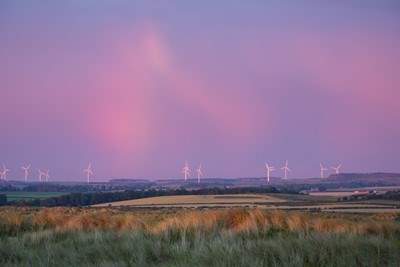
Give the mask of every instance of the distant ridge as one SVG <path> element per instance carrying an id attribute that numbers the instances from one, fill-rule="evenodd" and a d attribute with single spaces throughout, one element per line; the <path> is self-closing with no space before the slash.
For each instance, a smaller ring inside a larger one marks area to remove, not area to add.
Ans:
<path id="1" fill-rule="evenodd" d="M 150 183 L 150 181 L 146 179 L 134 179 L 126 178 L 128 179 L 122 178 L 120 179 L 112 179 L 108 181 L 111 183 Z"/>
<path id="2" fill-rule="evenodd" d="M 373 172 L 375 173 L 348 173 L 332 174 L 327 178 L 308 178 L 283 180 L 282 178 L 275 177 L 271 177 L 270 183 L 267 183 L 266 178 L 262 177 L 222 178 L 206 178 L 202 179 L 201 184 L 198 184 L 196 179 L 191 178 L 186 181 L 180 178 L 162 179 L 146 179 L 140 178 L 136 179 L 132 178 L 114 179 L 109 180 L 110 185 L 118 187 L 129 187 L 164 188 L 171 188 L 175 189 L 182 188 L 190 189 L 197 188 L 215 188 L 254 187 L 277 186 L 285 186 L 289 185 L 298 186 L 324 185 L 349 186 L 389 186 L 400 185 L 400 173 Z"/>
<path id="3" fill-rule="evenodd" d="M 377 172 L 375 173 L 349 173 L 331 174 L 328 179 L 339 180 L 343 180 L 341 179 L 348 180 L 352 180 L 371 179 L 394 179 L 399 178 L 400 180 L 400 173 L 393 173 Z"/>

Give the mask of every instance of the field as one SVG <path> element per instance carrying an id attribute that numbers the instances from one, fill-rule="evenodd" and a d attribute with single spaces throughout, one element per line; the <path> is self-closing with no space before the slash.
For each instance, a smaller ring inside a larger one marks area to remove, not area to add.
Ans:
<path id="1" fill-rule="evenodd" d="M 385 186 L 383 187 L 364 187 L 348 188 L 344 188 L 333 190 L 329 190 L 322 192 L 310 192 L 311 197 L 312 196 L 325 197 L 337 197 L 335 198 L 341 197 L 345 197 L 354 195 L 358 194 L 355 192 L 362 192 L 375 191 L 379 193 L 384 193 L 390 191 L 395 191 L 400 189 L 400 187 L 398 186 Z"/>
<path id="2" fill-rule="evenodd" d="M 341 197 L 345 197 L 354 195 L 353 191 L 328 191 L 326 192 L 311 192 L 310 195 L 313 196 L 324 196 L 337 197 L 335 198 Z"/>
<path id="3" fill-rule="evenodd" d="M 264 209 L 281 210 L 319 210 L 327 212 L 368 212 L 369 210 L 374 213 L 381 212 L 400 212 L 400 202 L 386 201 L 377 201 L 341 202 L 337 202 L 335 198 L 330 195 L 317 196 L 278 194 L 241 194 L 239 195 L 195 195 L 173 196 L 167 196 L 146 198 L 107 203 L 95 205 L 92 207 L 120 207 L 143 208 L 216 208 L 239 207 L 255 207 Z"/>
<path id="4" fill-rule="evenodd" d="M 0 266 L 211 266 L 380 266 L 399 266 L 400 258 L 400 202 L 393 200 L 373 200 L 340 202 L 332 195 L 319 195 L 283 194 L 188 195 L 153 197 L 108 203 L 79 208 L 7 207 L 0 208 Z"/>
<path id="5" fill-rule="evenodd" d="M 5 193 L 7 197 L 7 201 L 15 201 L 26 200 L 43 199 L 47 198 L 60 196 L 68 193 L 58 192 L 27 192 L 19 191 L 17 192 L 4 192 L 4 195 Z"/>
<path id="6" fill-rule="evenodd" d="M 237 195 L 193 195 L 171 196 L 155 197 L 115 202 L 103 204 L 95 205 L 99 207 L 106 206 L 126 206 L 147 207 L 151 206 L 156 207 L 169 207 L 173 206 L 180 207 L 185 206 L 192 207 L 217 205 L 220 206 L 240 206 L 254 204 L 280 203 L 287 201 L 281 198 L 266 195 L 248 194 L 239 194 Z"/>
<path id="7" fill-rule="evenodd" d="M 391 213 L 376 215 L 355 215 L 297 212 L 269 211 L 258 209 L 224 209 L 199 211 L 149 210 L 130 211 L 113 208 L 47 208 L 43 209 L 21 208 L 0 208 L 0 266 L 7 266 L 397 266 L 400 261 L 400 233 L 399 214 Z"/>

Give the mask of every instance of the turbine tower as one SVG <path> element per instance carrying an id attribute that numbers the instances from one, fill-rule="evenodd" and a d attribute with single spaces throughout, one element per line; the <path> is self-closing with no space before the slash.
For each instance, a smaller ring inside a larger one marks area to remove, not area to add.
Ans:
<path id="1" fill-rule="evenodd" d="M 330 168 L 334 170 L 336 174 L 339 174 L 340 173 L 340 169 L 342 166 L 342 164 L 340 164 L 336 167 L 332 167 Z"/>
<path id="2" fill-rule="evenodd" d="M 48 170 L 44 173 L 45 179 L 45 181 L 48 182 L 50 177 L 49 172 L 49 170 Z"/>
<path id="3" fill-rule="evenodd" d="M 26 183 L 29 175 L 29 171 L 31 167 L 30 163 L 29 165 L 26 166 L 22 166 L 21 168 L 24 172 L 24 177 Z"/>
<path id="4" fill-rule="evenodd" d="M 187 180 L 190 175 L 190 173 L 191 171 L 187 161 L 186 160 L 185 165 L 182 170 L 182 172 L 184 175 L 184 180 L 187 181 Z"/>
<path id="5" fill-rule="evenodd" d="M 328 170 L 328 168 L 325 168 L 321 162 L 320 165 L 320 173 L 321 179 L 322 179 L 326 178 L 324 176 L 324 172 Z"/>
<path id="6" fill-rule="evenodd" d="M 46 173 L 39 169 L 38 168 L 39 177 L 38 175 L 39 181 L 40 182 L 44 181 L 43 180 L 42 176 L 43 178 L 43 176 L 46 177 Z"/>
<path id="7" fill-rule="evenodd" d="M 269 184 L 270 180 L 270 173 L 273 171 L 275 171 L 275 168 L 273 166 L 269 166 L 269 164 L 267 163 L 265 163 L 265 167 L 267 171 L 267 181 Z"/>
<path id="8" fill-rule="evenodd" d="M 290 172 L 291 172 L 291 170 L 288 166 L 288 162 L 286 159 L 285 165 L 280 169 L 283 170 L 284 170 L 284 175 L 283 179 L 287 179 L 287 173 Z"/>
<path id="9" fill-rule="evenodd" d="M 90 162 L 87 168 L 88 169 L 84 169 L 83 172 L 86 173 L 87 181 L 88 185 L 90 182 L 90 176 L 93 175 L 92 166 Z"/>
<path id="10" fill-rule="evenodd" d="M 197 173 L 197 181 L 199 185 L 200 183 L 201 177 L 203 177 L 202 164 L 200 164 L 196 171 Z"/>
<path id="11" fill-rule="evenodd" d="M 3 163 L 2 167 L 3 167 L 2 173 L 1 171 L 0 176 L 1 180 L 6 180 L 7 176 L 7 174 L 10 170 L 6 168 L 6 167 Z"/>

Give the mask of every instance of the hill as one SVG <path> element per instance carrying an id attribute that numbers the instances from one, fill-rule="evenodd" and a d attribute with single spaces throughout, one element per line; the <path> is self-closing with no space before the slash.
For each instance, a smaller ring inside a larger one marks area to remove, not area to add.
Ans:
<path id="1" fill-rule="evenodd" d="M 334 174 L 330 175 L 328 179 L 332 180 L 336 179 L 337 180 L 347 180 L 345 181 L 352 180 L 372 180 L 370 179 L 379 180 L 400 180 L 400 174 L 398 173 L 385 173 L 380 172 L 376 173 L 346 173 Z"/>

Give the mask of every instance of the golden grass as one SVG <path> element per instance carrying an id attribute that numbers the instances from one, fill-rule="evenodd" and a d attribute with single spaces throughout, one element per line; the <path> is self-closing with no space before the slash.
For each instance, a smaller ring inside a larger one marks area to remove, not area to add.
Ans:
<path id="1" fill-rule="evenodd" d="M 96 207 L 117 206 L 150 206 L 155 205 L 159 206 L 166 205 L 187 205 L 222 204 L 226 203 L 233 204 L 242 204 L 265 203 L 270 203 L 285 202 L 286 200 L 276 197 L 266 195 L 252 194 L 241 194 L 239 195 L 193 195 L 171 196 L 166 196 L 146 198 L 108 203 L 95 205 Z"/>
<path id="2" fill-rule="evenodd" d="M 78 231 L 105 230 L 126 231 L 139 230 L 154 234 L 160 234 L 175 231 L 192 231 L 200 233 L 209 233 L 215 231 L 238 233 L 262 232 L 271 230 L 294 231 L 306 233 L 312 231 L 324 233 L 349 233 L 362 235 L 366 234 L 383 235 L 387 236 L 391 234 L 400 233 L 400 225 L 394 221 L 399 215 L 393 214 L 356 216 L 315 214 L 302 212 L 269 211 L 258 209 L 228 209 L 197 211 L 184 211 L 165 213 L 158 211 L 151 212 L 147 211 L 121 211 L 113 209 L 46 208 L 37 209 L 1 208 L 0 213 L 0 225 L 2 231 L 9 229 L 22 229 L 22 225 L 31 229 L 53 229 L 59 231 Z"/>

